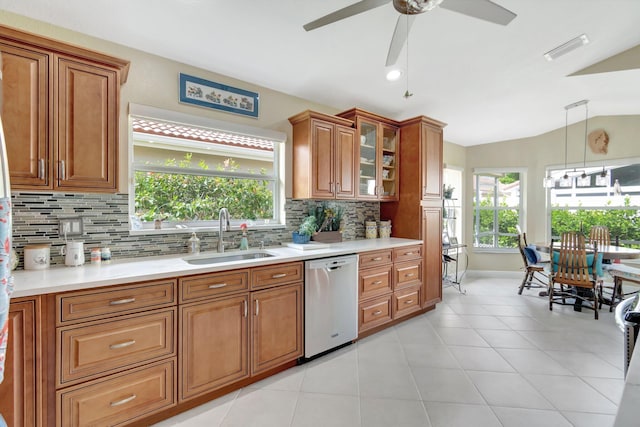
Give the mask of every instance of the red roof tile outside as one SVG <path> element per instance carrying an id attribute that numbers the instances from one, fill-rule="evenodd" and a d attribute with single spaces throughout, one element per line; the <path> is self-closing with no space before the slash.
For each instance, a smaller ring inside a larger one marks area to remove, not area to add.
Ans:
<path id="1" fill-rule="evenodd" d="M 134 132 L 193 140 L 232 146 L 236 146 L 268 151 L 274 151 L 274 142 L 265 139 L 230 133 L 212 129 L 200 128 L 173 123 L 156 121 L 139 118 L 133 118 L 133 128 Z"/>

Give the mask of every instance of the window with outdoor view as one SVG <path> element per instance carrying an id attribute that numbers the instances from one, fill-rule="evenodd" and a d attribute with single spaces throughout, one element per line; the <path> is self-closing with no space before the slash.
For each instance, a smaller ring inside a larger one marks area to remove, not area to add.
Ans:
<path id="1" fill-rule="evenodd" d="M 217 225 L 220 208 L 227 208 L 235 225 L 245 222 L 253 226 L 272 224 L 278 221 L 278 142 L 267 139 L 211 129 L 139 117 L 132 117 L 133 151 L 132 167 L 133 179 L 133 198 L 132 229 L 153 228 L 154 221 L 159 220 L 163 222 L 162 228 L 204 227 Z"/>
<path id="2" fill-rule="evenodd" d="M 507 171 L 486 170 L 474 172 L 474 247 L 481 250 L 496 250 L 517 248 L 517 226 L 523 222 L 522 214 L 523 193 L 523 173 L 517 170 Z"/>
<path id="3" fill-rule="evenodd" d="M 580 168 L 576 171 L 554 170 L 548 171 L 553 178 L 561 178 L 566 172 L 570 180 L 562 187 L 557 179 L 555 187 L 550 189 L 548 206 L 550 210 L 551 222 L 551 236 L 556 239 L 564 232 L 582 230 L 587 236 L 593 225 L 608 226 L 613 241 L 625 246 L 640 247 L 640 163 L 628 162 L 630 163 Z M 588 180 L 578 185 L 577 177 L 584 171 Z"/>

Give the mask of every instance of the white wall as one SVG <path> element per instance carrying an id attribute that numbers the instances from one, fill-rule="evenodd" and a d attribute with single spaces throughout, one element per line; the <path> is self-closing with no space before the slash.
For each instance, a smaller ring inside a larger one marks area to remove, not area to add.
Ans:
<path id="1" fill-rule="evenodd" d="M 460 149 L 464 150 L 465 180 L 465 189 L 463 202 L 466 243 L 471 244 L 473 217 L 472 203 L 473 193 L 472 175 L 474 168 L 487 168 L 491 167 L 506 168 L 514 167 L 527 168 L 526 195 L 525 207 L 526 211 L 526 221 L 525 228 L 529 242 L 546 242 L 549 238 L 545 202 L 546 192 L 542 185 L 546 167 L 553 165 L 564 165 L 564 127 L 538 136 L 463 148 L 452 144 L 445 144 L 444 159 L 445 164 L 457 165 L 461 162 Z M 606 130 L 610 138 L 608 155 L 594 154 L 587 148 L 586 162 L 598 165 L 608 161 L 636 157 L 640 157 L 640 116 L 603 116 L 588 119 L 588 130 L 602 128 Z M 478 270 L 514 270 L 519 268 L 522 262 L 519 254 L 508 255 L 500 254 L 476 253 L 469 249 L 470 258 L 469 269 Z M 582 165 L 584 152 L 584 140 L 576 136 L 584 134 L 584 120 L 569 126 L 568 151 L 568 165 Z"/>

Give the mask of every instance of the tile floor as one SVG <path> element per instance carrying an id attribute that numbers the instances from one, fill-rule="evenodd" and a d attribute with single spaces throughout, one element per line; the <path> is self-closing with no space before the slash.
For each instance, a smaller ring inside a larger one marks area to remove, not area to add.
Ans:
<path id="1" fill-rule="evenodd" d="M 622 356 L 622 336 L 606 306 L 596 322 L 592 311 L 574 312 L 572 306 L 555 306 L 550 313 L 546 299 L 538 296 L 536 290 L 525 290 L 522 296 L 517 295 L 518 278 L 466 278 L 464 284 L 467 294 L 461 295 L 451 288 L 444 289 L 444 299 L 435 310 L 388 329 L 321 358 L 294 368 L 160 423 L 156 427 L 178 426 L 185 427 L 240 426 L 281 427 L 290 426 L 443 427 L 612 426 L 623 386 Z"/>

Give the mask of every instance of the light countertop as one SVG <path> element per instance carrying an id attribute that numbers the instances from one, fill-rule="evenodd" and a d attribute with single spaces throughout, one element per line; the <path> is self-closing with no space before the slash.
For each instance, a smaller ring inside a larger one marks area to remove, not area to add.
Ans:
<path id="1" fill-rule="evenodd" d="M 234 261 L 203 265 L 191 265 L 183 259 L 195 256 L 191 254 L 184 254 L 115 260 L 108 264 L 87 264 L 77 267 L 55 266 L 45 270 L 18 270 L 13 272 L 14 284 L 13 298 L 91 288 L 97 287 L 205 273 L 288 262 L 321 258 L 419 244 L 421 240 L 390 238 L 386 239 L 370 239 L 332 243 L 327 247 L 311 250 L 300 250 L 283 246 L 265 248 L 265 251 L 275 256 L 263 258 Z M 220 255 L 216 252 L 201 252 L 197 257 L 228 255 L 246 252 L 233 250 Z"/>
<path id="2" fill-rule="evenodd" d="M 616 416 L 615 420 L 614 427 L 637 427 L 640 423 L 640 408 L 637 406 L 640 401 L 640 339 L 635 344 L 634 350 L 626 376 L 623 392 Z"/>

